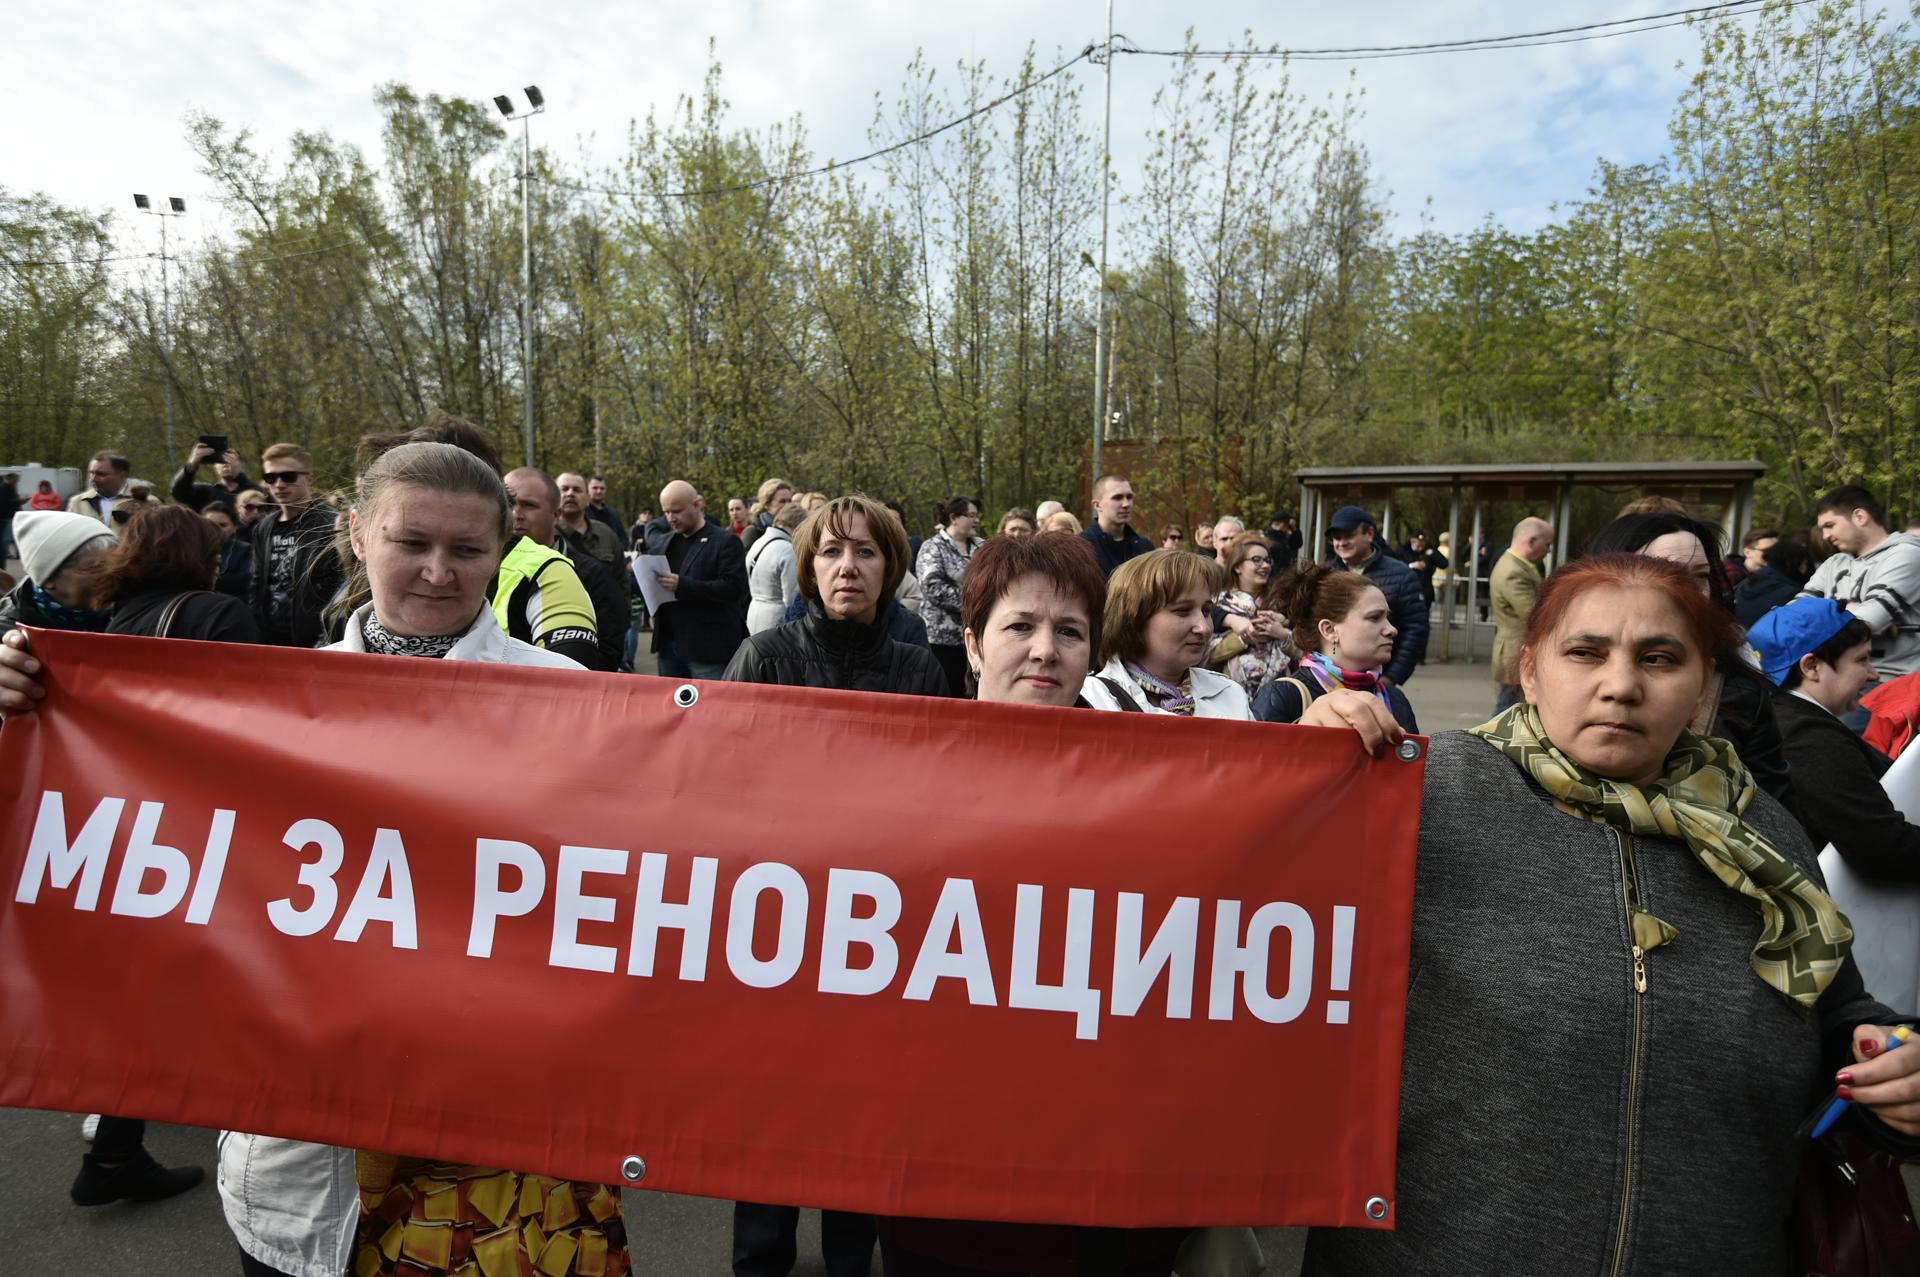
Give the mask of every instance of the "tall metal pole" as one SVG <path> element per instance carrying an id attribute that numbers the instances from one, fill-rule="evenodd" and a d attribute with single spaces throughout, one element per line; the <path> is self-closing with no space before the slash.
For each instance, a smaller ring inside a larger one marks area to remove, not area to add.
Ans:
<path id="1" fill-rule="evenodd" d="M 535 465 L 534 418 L 534 373 L 533 338 L 534 302 L 531 285 L 530 196 L 530 115 L 523 117 L 523 165 L 521 174 L 523 227 L 523 372 L 525 407 L 524 433 L 525 463 L 529 468 Z"/>
<path id="2" fill-rule="evenodd" d="M 1090 483 L 1097 481 L 1103 471 L 1104 435 L 1107 423 L 1107 364 L 1110 357 L 1107 340 L 1109 215 L 1111 156 L 1110 150 L 1111 130 L 1113 27 L 1113 0 L 1107 0 L 1107 32 L 1105 46 L 1105 95 L 1101 187 L 1101 235 L 1097 305 L 1095 360 L 1095 419 L 1092 440 L 1092 458 Z"/>
<path id="3" fill-rule="evenodd" d="M 163 381 L 166 417 L 165 430 L 165 445 L 169 466 L 176 460 L 174 400 L 172 391 L 170 295 L 170 287 L 167 225 L 169 218 L 163 214 L 160 219 L 162 238 L 163 310 L 162 318 L 163 340 L 167 351 L 163 360 Z"/>

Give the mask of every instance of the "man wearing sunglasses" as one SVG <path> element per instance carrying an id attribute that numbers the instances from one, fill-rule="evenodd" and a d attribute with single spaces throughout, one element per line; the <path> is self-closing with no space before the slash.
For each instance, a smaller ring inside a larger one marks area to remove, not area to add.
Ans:
<path id="1" fill-rule="evenodd" d="M 322 609 L 342 582 L 341 566 L 332 551 L 336 514 L 332 507 L 312 499 L 313 468 L 310 454 L 298 445 L 280 442 L 264 452 L 262 480 L 278 508 L 253 526 L 254 567 L 251 606 L 265 642 L 282 646 L 313 647 L 323 638 Z"/>

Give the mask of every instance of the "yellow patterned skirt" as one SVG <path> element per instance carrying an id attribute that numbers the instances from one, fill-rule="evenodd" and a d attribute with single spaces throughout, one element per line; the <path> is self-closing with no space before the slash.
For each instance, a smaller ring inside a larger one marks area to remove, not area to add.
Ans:
<path id="1" fill-rule="evenodd" d="M 618 1189 L 479 1167 L 407 1162 L 382 1187 L 362 1173 L 361 1209 L 352 1277 L 624 1277 L 632 1270 Z"/>

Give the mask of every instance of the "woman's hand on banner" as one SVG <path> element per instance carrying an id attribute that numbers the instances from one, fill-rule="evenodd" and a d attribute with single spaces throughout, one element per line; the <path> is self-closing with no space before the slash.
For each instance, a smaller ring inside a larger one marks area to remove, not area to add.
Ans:
<path id="1" fill-rule="evenodd" d="M 32 656 L 29 640 L 24 630 L 16 628 L 0 639 L 0 716 L 32 712 L 46 693 L 38 678 L 42 664 Z"/>
<path id="2" fill-rule="evenodd" d="M 1298 721 L 1303 725 L 1343 728 L 1349 728 L 1360 734 L 1363 747 L 1372 755 L 1404 738 L 1405 733 L 1378 697 L 1348 688 L 1338 688 L 1321 695 L 1310 704 Z"/>

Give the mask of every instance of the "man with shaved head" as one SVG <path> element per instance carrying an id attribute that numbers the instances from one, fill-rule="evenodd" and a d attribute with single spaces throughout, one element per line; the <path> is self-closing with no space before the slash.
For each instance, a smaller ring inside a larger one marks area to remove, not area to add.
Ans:
<path id="1" fill-rule="evenodd" d="M 660 515 L 645 530 L 645 553 L 665 556 L 670 571 L 658 575 L 659 584 L 674 597 L 653 617 L 653 649 L 661 676 L 718 680 L 747 633 L 745 620 L 749 594 L 743 544 L 724 525 L 706 513 L 704 499 L 689 482 L 675 479 L 660 493 Z"/>
<path id="2" fill-rule="evenodd" d="M 559 487 L 545 472 L 533 467 L 521 467 L 504 476 L 514 515 L 514 532 L 536 546 L 560 552 L 572 566 L 592 605 L 598 660 L 581 662 L 599 671 L 620 671 L 625 659 L 625 638 L 631 621 L 628 597 L 620 579 L 583 547 L 560 534 L 557 518 Z"/>
<path id="3" fill-rule="evenodd" d="M 1518 654 L 1522 637 L 1542 583 L 1542 564 L 1554 544 L 1555 528 L 1543 519 L 1528 516 L 1515 525 L 1510 545 L 1492 570 L 1490 584 L 1491 607 L 1497 625 L 1491 666 L 1497 686 L 1496 714 L 1514 704 L 1521 696 L 1516 678 L 1511 677 L 1509 667 Z"/>

